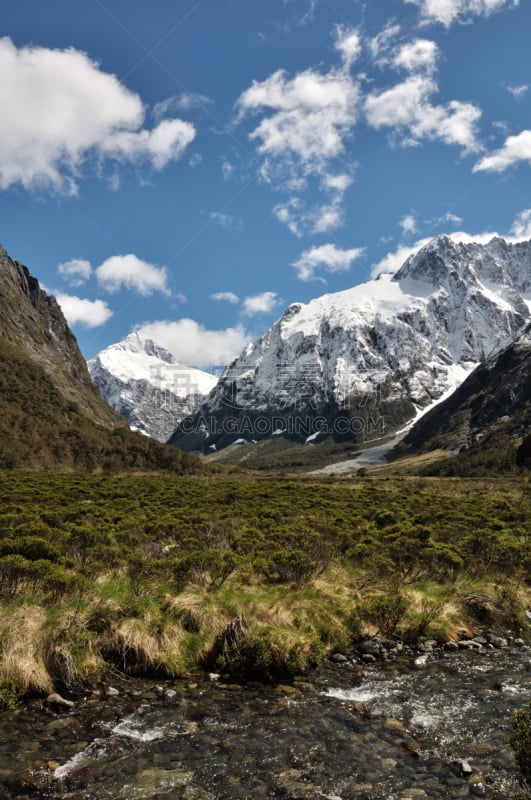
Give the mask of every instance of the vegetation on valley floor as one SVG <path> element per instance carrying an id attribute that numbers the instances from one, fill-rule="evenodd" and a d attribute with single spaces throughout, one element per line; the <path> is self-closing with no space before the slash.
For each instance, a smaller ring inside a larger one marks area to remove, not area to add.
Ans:
<path id="1" fill-rule="evenodd" d="M 526 626 L 524 610 L 530 596 L 531 552 L 531 487 L 521 479 L 474 481 L 411 478 L 335 480 L 268 478 L 254 475 L 189 477 L 163 476 L 115 476 L 12 471 L 0 472 L 0 697 L 7 703 L 25 693 L 42 693 L 57 689 L 77 692 L 116 669 L 137 675 L 178 676 L 200 665 L 215 670 L 228 661 L 240 676 L 288 677 L 317 663 L 326 653 L 348 649 L 361 634 L 399 635 L 409 642 L 425 637 L 444 641 L 489 626 L 520 633 Z M 240 619 L 240 638 L 222 637 L 227 625 Z"/>
<path id="2" fill-rule="evenodd" d="M 512 722 L 513 734 L 511 738 L 511 745 L 513 749 L 521 783 L 526 798 L 531 798 L 531 700 L 526 708 L 519 709 L 513 717 Z"/>

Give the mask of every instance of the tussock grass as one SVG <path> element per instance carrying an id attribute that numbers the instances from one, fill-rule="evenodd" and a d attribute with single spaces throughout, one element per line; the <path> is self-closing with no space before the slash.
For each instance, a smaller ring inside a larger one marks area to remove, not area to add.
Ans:
<path id="1" fill-rule="evenodd" d="M 3 615 L 0 638 L 0 682 L 14 682 L 20 692 L 40 694 L 52 692 L 53 682 L 45 664 L 46 634 L 46 613 L 44 609 L 36 605 L 24 604 Z"/>

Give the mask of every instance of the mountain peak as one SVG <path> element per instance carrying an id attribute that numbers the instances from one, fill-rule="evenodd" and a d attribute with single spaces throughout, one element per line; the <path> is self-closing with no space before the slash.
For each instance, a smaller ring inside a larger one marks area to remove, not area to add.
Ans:
<path id="1" fill-rule="evenodd" d="M 329 436 L 341 435 L 335 424 L 347 425 L 346 435 L 358 441 L 374 437 L 380 420 L 386 429 L 397 427 L 460 383 L 481 360 L 508 344 L 531 315 L 531 241 L 515 245 L 496 238 L 487 244 L 454 242 L 449 236 L 441 235 L 410 257 L 392 278 L 388 275 L 345 291 L 324 295 L 304 304 L 292 304 L 281 317 L 232 364 L 196 414 L 195 422 L 210 420 L 214 428 L 203 440 L 206 449 L 215 444 L 218 449 L 238 438 L 257 439 L 272 436 L 268 420 L 300 440 L 317 432 L 312 423 L 324 424 Z M 180 447 L 197 447 L 198 439 L 187 441 L 184 427 L 194 430 L 194 419 L 177 431 L 171 442 Z"/>
<path id="2" fill-rule="evenodd" d="M 213 375 L 182 363 L 167 349 L 150 338 L 144 338 L 139 331 L 134 331 L 121 341 L 104 349 L 88 364 L 91 376 L 106 401 L 128 421 L 131 426 L 161 441 L 166 441 L 182 418 L 191 413 L 210 391 L 218 380 Z"/>

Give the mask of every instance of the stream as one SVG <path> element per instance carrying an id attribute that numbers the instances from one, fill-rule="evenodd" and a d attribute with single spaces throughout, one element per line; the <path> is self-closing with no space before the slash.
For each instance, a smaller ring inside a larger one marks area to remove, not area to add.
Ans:
<path id="1" fill-rule="evenodd" d="M 56 713 L 37 702 L 0 714 L 0 795 L 1 799 L 56 798 L 63 800 L 211 800 L 281 798 L 288 800 L 418 800 L 425 798 L 509 798 L 516 785 L 513 755 L 508 743 L 511 713 L 528 702 L 531 692 L 531 647 L 524 647 L 438 654 L 420 668 L 407 658 L 364 666 L 326 662 L 317 673 L 286 686 L 239 685 L 201 678 L 163 684 L 118 678 L 112 685 L 119 692 L 87 696 L 70 709 Z"/>

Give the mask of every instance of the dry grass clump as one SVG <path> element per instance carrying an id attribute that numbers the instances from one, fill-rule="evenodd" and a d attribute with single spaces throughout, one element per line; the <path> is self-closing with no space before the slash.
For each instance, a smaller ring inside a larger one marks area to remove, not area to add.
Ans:
<path id="1" fill-rule="evenodd" d="M 45 655 L 47 638 L 45 609 L 37 606 L 23 605 L 2 615 L 0 626 L 0 682 L 14 681 L 21 693 L 41 694 L 53 692 L 53 683 L 45 665 Z"/>

